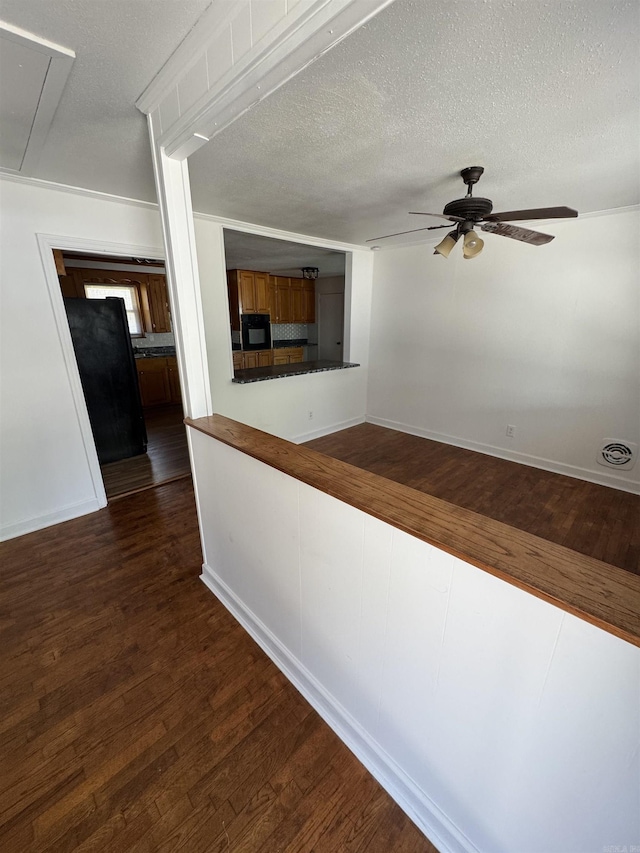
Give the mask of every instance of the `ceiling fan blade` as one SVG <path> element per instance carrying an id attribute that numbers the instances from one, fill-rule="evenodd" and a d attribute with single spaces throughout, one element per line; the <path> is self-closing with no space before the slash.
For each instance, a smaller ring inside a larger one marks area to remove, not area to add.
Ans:
<path id="1" fill-rule="evenodd" d="M 391 234 L 385 235 L 367 240 L 366 239 L 365 243 L 372 242 L 390 237 L 413 233 L 420 231 L 437 229 L 444 228 L 450 228 L 450 225 L 442 225 L 438 226 L 432 226 L 415 229 L 407 230 L 409 231 L 398 232 Z"/>
<path id="2" fill-rule="evenodd" d="M 495 222 L 525 220 L 563 218 L 573 218 L 578 217 L 578 212 L 568 207 L 561 206 L 557 207 L 553 207 L 513 211 L 493 213 L 489 214 L 486 218 L 487 221 Z"/>
<path id="3" fill-rule="evenodd" d="M 440 214 L 427 213 L 423 212 L 410 211 L 409 214 L 412 215 L 426 215 L 431 216 L 437 218 L 445 219 L 452 222 L 464 221 L 462 217 L 452 216 Z"/>
<path id="4" fill-rule="evenodd" d="M 524 228 L 504 223 L 495 222 L 488 222 L 480 225 L 481 230 L 490 233 L 515 239 L 536 246 L 544 245 L 554 239 L 554 236 Z"/>

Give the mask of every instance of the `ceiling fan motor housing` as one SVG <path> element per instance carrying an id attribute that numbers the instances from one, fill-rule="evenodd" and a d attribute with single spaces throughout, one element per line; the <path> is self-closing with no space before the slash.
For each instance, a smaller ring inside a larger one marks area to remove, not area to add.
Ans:
<path id="1" fill-rule="evenodd" d="M 443 212 L 444 216 L 452 216 L 459 217 L 467 221 L 473 221 L 477 222 L 485 218 L 491 213 L 493 206 L 491 200 L 479 197 L 465 197 L 465 198 L 454 200 L 445 205 Z"/>

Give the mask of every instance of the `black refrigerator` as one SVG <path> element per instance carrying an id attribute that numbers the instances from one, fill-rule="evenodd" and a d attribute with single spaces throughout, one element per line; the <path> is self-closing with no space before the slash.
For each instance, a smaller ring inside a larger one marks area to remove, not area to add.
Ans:
<path id="1" fill-rule="evenodd" d="M 92 430 L 100 463 L 103 464 L 145 453 L 148 445 L 136 369 L 124 302 L 121 298 L 89 299 L 65 297 L 64 302 Z"/>

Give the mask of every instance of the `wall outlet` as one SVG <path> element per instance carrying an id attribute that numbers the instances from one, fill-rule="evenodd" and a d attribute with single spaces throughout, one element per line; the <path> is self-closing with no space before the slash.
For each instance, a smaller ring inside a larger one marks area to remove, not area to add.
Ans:
<path id="1" fill-rule="evenodd" d="M 506 430 L 506 436 L 511 438 L 515 437 L 516 430 L 516 426 L 514 425 L 508 424 Z"/>
<path id="2" fill-rule="evenodd" d="M 309 411 L 308 414 L 308 419 L 311 420 L 313 419 L 314 415 L 313 411 Z"/>

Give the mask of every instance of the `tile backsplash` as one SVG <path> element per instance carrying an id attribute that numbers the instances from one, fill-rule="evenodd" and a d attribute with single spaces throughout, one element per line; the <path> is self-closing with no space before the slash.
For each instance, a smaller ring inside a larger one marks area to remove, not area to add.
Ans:
<path id="1" fill-rule="evenodd" d="M 312 341 L 316 341 L 316 324 L 297 324 L 292 323 L 288 324 L 272 324 L 271 327 L 272 340 L 297 340 L 306 339 Z"/>
<path id="2" fill-rule="evenodd" d="M 175 346 L 175 339 L 173 333 L 157 333 L 153 334 L 148 334 L 143 338 L 133 338 L 132 341 L 133 346 L 137 349 L 141 349 L 155 347 Z"/>

